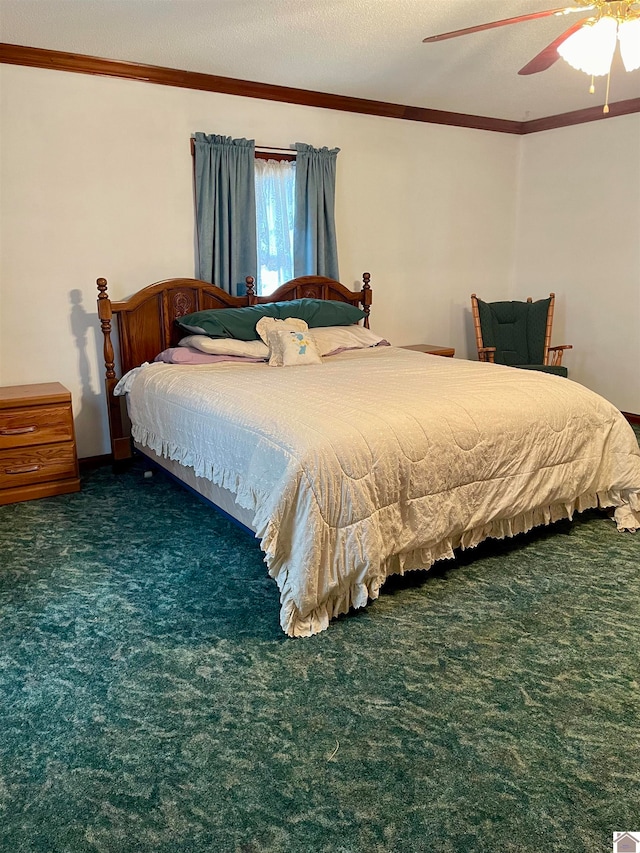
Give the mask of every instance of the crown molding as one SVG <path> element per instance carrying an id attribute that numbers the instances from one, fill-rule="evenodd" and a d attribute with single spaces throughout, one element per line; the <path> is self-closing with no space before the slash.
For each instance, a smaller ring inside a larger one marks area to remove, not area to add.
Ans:
<path id="1" fill-rule="evenodd" d="M 609 104 L 609 113 L 604 115 L 602 105 L 561 114 L 523 122 L 521 133 L 527 134 L 601 120 L 608 120 L 614 117 L 636 113 L 640 112 L 640 98 L 635 98 Z"/>
<path id="2" fill-rule="evenodd" d="M 598 107 L 522 122 L 445 111 L 332 94 L 157 66 L 108 59 L 79 54 L 4 43 L 0 43 L 0 63 L 120 78 L 161 85 L 233 95 L 375 116 L 520 135 L 640 112 L 640 98 L 610 104 L 610 113 L 606 117 Z"/>
<path id="3" fill-rule="evenodd" d="M 0 43 L 0 62 L 9 64 L 121 78 L 156 84 L 322 108 L 362 114 L 516 134 L 521 134 L 521 123 L 517 122 L 416 107 L 326 93 L 163 67 L 114 60 L 52 50 Z"/>

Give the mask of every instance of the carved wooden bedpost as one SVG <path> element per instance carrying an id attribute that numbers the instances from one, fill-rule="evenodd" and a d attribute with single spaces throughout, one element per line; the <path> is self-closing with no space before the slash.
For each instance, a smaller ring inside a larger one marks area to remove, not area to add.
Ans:
<path id="1" fill-rule="evenodd" d="M 124 425 L 128 423 L 128 417 L 123 406 L 123 398 L 116 398 L 113 393 L 117 380 L 115 369 L 114 352 L 111 336 L 112 320 L 112 311 L 111 302 L 107 292 L 107 280 L 103 278 L 97 278 L 98 297 L 97 301 L 98 313 L 104 338 L 103 348 L 109 421 L 111 440 L 111 446 L 114 463 L 131 458 L 132 454 L 130 435 L 130 430 Z"/>
<path id="2" fill-rule="evenodd" d="M 362 307 L 365 313 L 364 324 L 365 328 L 369 328 L 369 322 L 370 306 L 372 302 L 372 297 L 370 285 L 370 272 L 364 272 L 362 277 L 363 285 L 361 293 L 361 301 Z"/>
<path id="3" fill-rule="evenodd" d="M 246 289 L 247 301 L 249 306 L 255 304 L 256 299 L 255 288 L 254 290 L 255 283 L 255 279 L 251 276 L 247 276 L 245 280 L 246 285 Z"/>
<path id="4" fill-rule="evenodd" d="M 105 278 L 97 278 L 98 298 L 98 315 L 101 322 L 101 328 L 104 337 L 103 350 L 107 381 L 116 379 L 113 347 L 111 339 L 111 324 L 112 318 L 111 303 L 107 293 L 107 288 L 108 284 Z"/>

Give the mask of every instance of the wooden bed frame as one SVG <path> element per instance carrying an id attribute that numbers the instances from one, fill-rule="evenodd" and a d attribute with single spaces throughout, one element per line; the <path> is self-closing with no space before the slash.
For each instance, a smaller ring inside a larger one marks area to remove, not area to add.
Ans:
<path id="1" fill-rule="evenodd" d="M 111 336 L 115 314 L 118 343 L 120 376 L 146 361 L 153 361 L 156 355 L 168 347 L 175 346 L 184 335 L 175 324 L 176 318 L 201 310 L 246 307 L 252 305 L 303 298 L 325 299 L 349 303 L 365 311 L 364 326 L 369 328 L 369 315 L 372 298 L 369 272 L 362 275 L 363 285 L 361 291 L 352 291 L 342 284 L 332 279 L 320 276 L 304 276 L 289 281 L 268 296 L 257 296 L 254 289 L 255 283 L 252 277 L 246 278 L 247 294 L 236 298 L 215 285 L 200 280 L 181 278 L 169 279 L 149 285 L 126 300 L 111 302 L 107 292 L 107 279 L 97 278 L 98 300 L 98 314 L 104 339 L 103 349 L 106 374 L 106 390 L 111 446 L 114 462 L 121 462 L 133 456 L 130 426 L 123 397 L 115 397 L 113 391 L 118 381 L 116 374 L 114 348 Z"/>

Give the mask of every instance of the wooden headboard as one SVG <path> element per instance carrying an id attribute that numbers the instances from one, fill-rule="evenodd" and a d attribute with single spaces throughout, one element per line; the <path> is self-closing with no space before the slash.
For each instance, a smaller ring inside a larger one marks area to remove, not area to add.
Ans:
<path id="1" fill-rule="evenodd" d="M 175 324 L 175 319 L 199 310 L 238 307 L 304 298 L 313 298 L 346 302 L 362 308 L 365 313 L 364 326 L 369 327 L 369 314 L 372 298 L 369 272 L 362 275 L 363 285 L 361 291 L 352 291 L 335 280 L 320 276 L 304 276 L 289 281 L 268 296 L 256 296 L 253 277 L 246 278 L 247 292 L 245 296 L 235 297 L 216 286 L 199 280 L 180 278 L 166 280 L 149 285 L 123 301 L 112 302 L 107 294 L 107 279 L 97 278 L 98 298 L 98 313 L 104 338 L 103 350 L 106 373 L 106 390 L 112 453 L 115 462 L 130 458 L 132 454 L 130 427 L 123 398 L 114 396 L 113 391 L 118 380 L 116 373 L 114 346 L 111 338 L 114 314 L 117 322 L 119 365 L 121 375 L 146 361 L 152 361 L 162 350 L 175 345 L 184 334 Z"/>

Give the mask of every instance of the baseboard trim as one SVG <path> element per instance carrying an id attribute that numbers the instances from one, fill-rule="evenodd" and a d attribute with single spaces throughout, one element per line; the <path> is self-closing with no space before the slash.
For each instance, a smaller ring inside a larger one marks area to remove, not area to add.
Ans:
<path id="1" fill-rule="evenodd" d="M 79 466 L 81 471 L 88 470 L 110 464 L 113 464 L 113 454 L 106 454 L 81 458 L 79 460 Z"/>
<path id="2" fill-rule="evenodd" d="M 623 416 L 631 423 L 640 424 L 640 415 L 638 414 L 630 413 L 626 412 L 622 412 Z"/>

